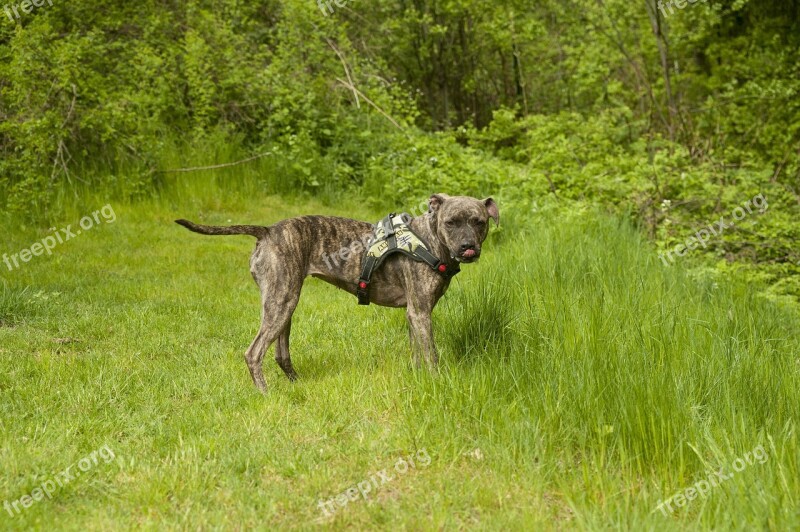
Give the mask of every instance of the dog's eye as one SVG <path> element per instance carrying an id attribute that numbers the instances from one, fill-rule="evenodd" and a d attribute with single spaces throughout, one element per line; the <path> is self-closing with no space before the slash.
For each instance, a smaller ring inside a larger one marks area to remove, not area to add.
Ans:
<path id="1" fill-rule="evenodd" d="M 483 226 L 487 223 L 483 220 L 479 219 L 475 219 L 474 221 L 473 219 L 473 224 L 479 226 Z"/>
<path id="2" fill-rule="evenodd" d="M 445 222 L 445 225 L 448 227 L 454 227 L 457 225 L 455 221 L 453 220 L 449 220 Z"/>

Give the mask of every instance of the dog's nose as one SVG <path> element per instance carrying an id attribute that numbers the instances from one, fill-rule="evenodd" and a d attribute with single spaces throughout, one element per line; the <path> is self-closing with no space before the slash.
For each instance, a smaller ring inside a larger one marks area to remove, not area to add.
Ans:
<path id="1" fill-rule="evenodd" d="M 470 249 L 475 249 L 475 245 L 470 243 L 465 243 L 462 243 L 460 247 L 460 251 L 463 252 Z"/>

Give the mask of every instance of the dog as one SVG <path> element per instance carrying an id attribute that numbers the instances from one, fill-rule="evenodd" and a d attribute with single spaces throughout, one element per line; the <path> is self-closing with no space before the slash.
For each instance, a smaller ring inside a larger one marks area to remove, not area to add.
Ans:
<path id="1" fill-rule="evenodd" d="M 244 356 L 255 386 L 263 393 L 267 389 L 262 369 L 262 360 L 268 348 L 277 341 L 274 358 L 287 377 L 293 382 L 297 377 L 290 358 L 289 343 L 292 315 L 297 305 L 305 278 L 310 275 L 356 295 L 362 266 L 362 254 L 342 252 L 369 240 L 375 227 L 369 223 L 345 218 L 324 216 L 303 216 L 283 220 L 271 226 L 236 225 L 224 227 L 200 225 L 182 219 L 175 222 L 194 232 L 206 235 L 250 235 L 258 239 L 250 261 L 250 271 L 261 292 L 262 316 L 260 329 Z M 441 275 L 429 265 L 395 252 L 387 258 L 372 277 L 368 290 L 370 300 L 380 306 L 406 307 L 411 347 L 415 363 L 419 367 L 423 360 L 431 367 L 437 366 L 438 358 L 433 336 L 431 316 L 434 308 L 449 286 L 451 278 Z M 479 260 L 483 243 L 489 231 L 489 218 L 499 225 L 499 208 L 492 198 L 480 200 L 472 197 L 435 194 L 428 199 L 428 212 L 412 219 L 408 225 L 427 245 L 429 249 L 448 269 L 457 271 L 462 263 L 470 263 Z M 330 253 L 338 253 L 342 260 L 330 260 Z"/>

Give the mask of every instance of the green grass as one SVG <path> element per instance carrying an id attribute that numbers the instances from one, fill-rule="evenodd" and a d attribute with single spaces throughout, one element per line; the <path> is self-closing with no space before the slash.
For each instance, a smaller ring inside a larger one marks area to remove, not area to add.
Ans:
<path id="1" fill-rule="evenodd" d="M 171 223 L 177 216 L 214 223 L 265 223 L 301 213 L 335 213 L 374 221 L 384 213 L 347 205 L 336 208 L 278 198 L 175 194 L 158 202 L 115 206 L 117 222 L 97 227 L 10 273 L 3 267 L 0 291 L 0 500 L 16 500 L 93 451 L 108 444 L 117 458 L 96 466 L 13 518 L 0 507 L 0 528 L 35 529 L 185 528 L 490 529 L 786 529 L 800 526 L 800 447 L 796 430 L 800 400 L 800 320 L 735 279 L 692 278 L 677 266 L 666 269 L 630 226 L 592 213 L 541 215 L 529 221 L 504 211 L 508 224 L 490 237 L 481 263 L 464 268 L 433 316 L 442 362 L 439 373 L 412 370 L 403 310 L 356 306 L 355 298 L 315 280 L 308 280 L 292 325 L 292 355 L 301 380 L 289 384 L 268 353 L 264 369 L 271 390 L 265 397 L 256 392 L 242 357 L 259 324 L 258 292 L 247 269 L 252 238 L 202 238 Z M 726 467 L 761 444 L 769 456 L 665 518 L 656 504 L 706 477 L 707 469 Z M 422 449 L 431 457 L 430 465 L 410 470 L 326 518 L 316 505 Z M 40 229 L 8 229 L 0 252 L 16 252 L 45 236 Z"/>

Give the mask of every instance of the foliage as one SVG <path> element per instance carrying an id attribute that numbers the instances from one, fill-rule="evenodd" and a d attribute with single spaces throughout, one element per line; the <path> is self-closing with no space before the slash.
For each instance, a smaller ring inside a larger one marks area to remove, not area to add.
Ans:
<path id="1" fill-rule="evenodd" d="M 754 225 L 726 234 L 701 252 L 711 260 L 753 265 L 771 280 L 776 293 L 798 295 L 800 259 L 795 248 L 800 188 L 800 0 L 697 2 L 680 9 L 649 0 L 584 0 L 488 3 L 475 0 L 385 0 L 341 6 L 308 0 L 274 0 L 253 4 L 229 0 L 110 2 L 101 9 L 84 0 L 47 5 L 14 21 L 0 17 L 0 201 L 8 221 L 49 224 L 88 192 L 132 200 L 159 193 L 174 180 L 160 170 L 228 162 L 267 152 L 272 160 L 255 166 L 267 173 L 259 179 L 269 190 L 331 198 L 347 195 L 369 198 L 372 206 L 405 204 L 435 191 L 501 196 L 505 204 L 527 213 L 551 199 L 567 210 L 589 202 L 632 217 L 663 250 L 761 192 L 768 198 L 771 210 Z"/>

